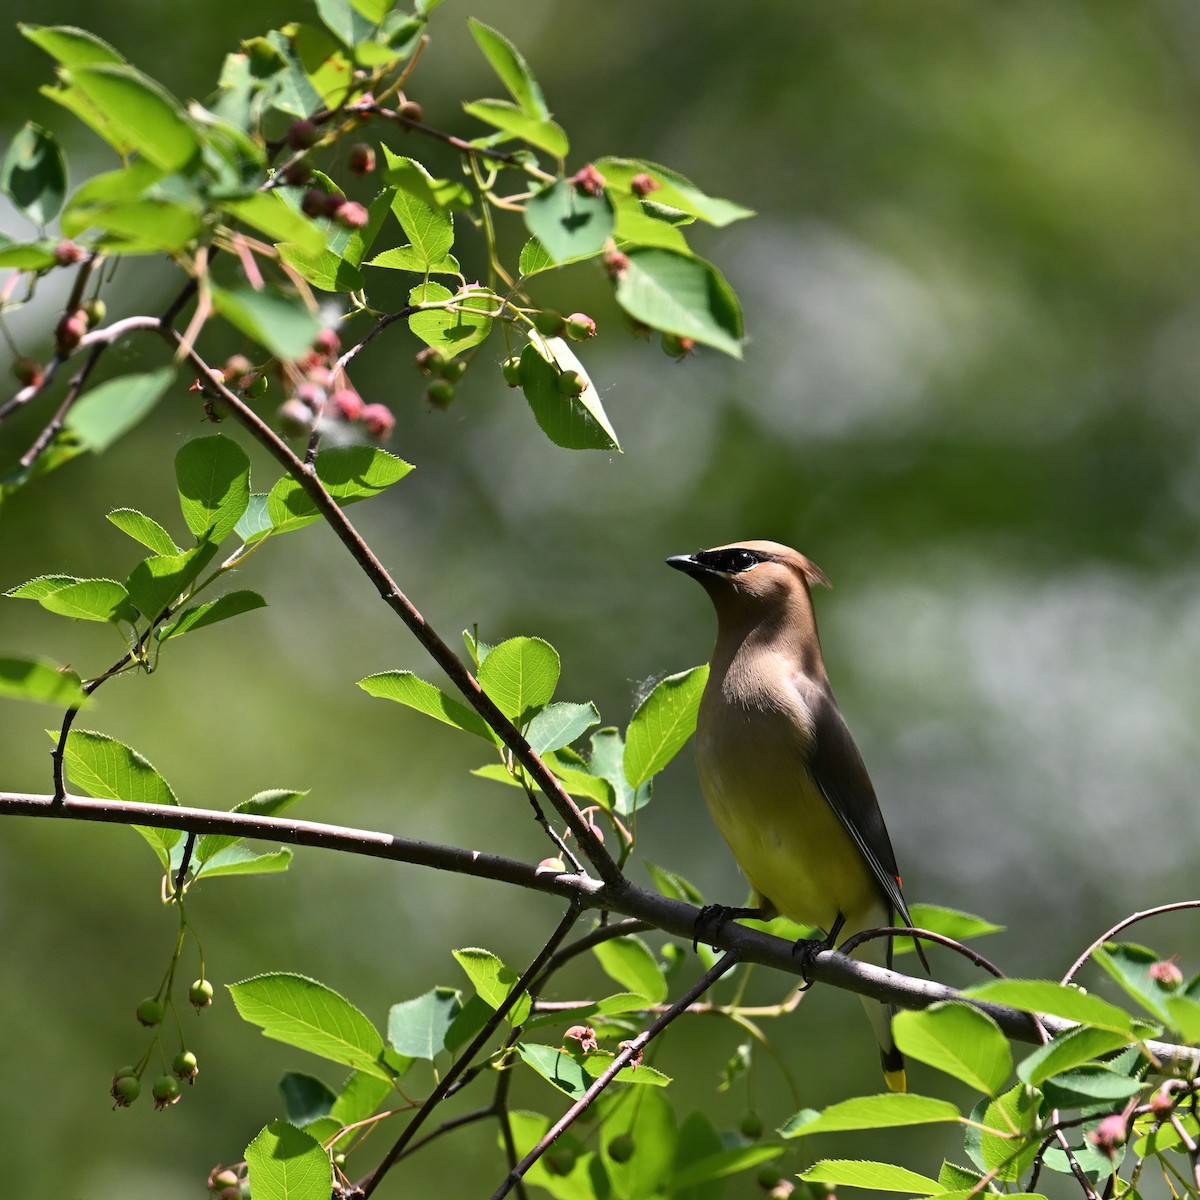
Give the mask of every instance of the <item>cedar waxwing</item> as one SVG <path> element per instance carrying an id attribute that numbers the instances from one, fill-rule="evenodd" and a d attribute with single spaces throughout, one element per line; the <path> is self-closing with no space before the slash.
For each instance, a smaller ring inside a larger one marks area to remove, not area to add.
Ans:
<path id="1" fill-rule="evenodd" d="M 829 582 L 818 567 L 793 549 L 771 541 L 748 541 L 667 559 L 668 564 L 699 580 L 717 609 L 718 631 L 710 673 L 700 705 L 695 736 L 699 783 L 712 817 L 756 893 L 764 919 L 779 914 L 827 932 L 827 941 L 891 923 L 895 913 L 911 928 L 894 854 L 869 776 L 833 696 L 824 667 L 809 587 Z M 891 1036 L 891 1009 L 867 1000 L 867 1009 L 879 1040 L 886 1083 L 893 1090 L 905 1090 L 904 1061 Z M 863 945 L 863 956 L 891 962 L 891 945 L 880 938 Z M 754 910 L 731 910 L 731 915 L 751 915 Z"/>

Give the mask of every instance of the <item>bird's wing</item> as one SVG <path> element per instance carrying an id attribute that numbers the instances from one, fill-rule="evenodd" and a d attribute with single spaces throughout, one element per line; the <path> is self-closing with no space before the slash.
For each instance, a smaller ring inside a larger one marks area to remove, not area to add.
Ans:
<path id="1" fill-rule="evenodd" d="M 869 775 L 842 716 L 831 695 L 823 690 L 817 695 L 807 697 L 814 725 L 814 746 L 808 767 L 820 790 L 862 854 L 891 907 L 911 929 L 913 923 L 903 896 L 894 852 Z"/>

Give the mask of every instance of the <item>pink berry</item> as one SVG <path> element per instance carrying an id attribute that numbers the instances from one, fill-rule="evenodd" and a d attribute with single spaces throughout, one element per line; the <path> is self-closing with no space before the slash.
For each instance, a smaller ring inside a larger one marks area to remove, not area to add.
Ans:
<path id="1" fill-rule="evenodd" d="M 54 251 L 56 262 L 61 266 L 69 266 L 81 261 L 86 255 L 86 251 L 76 243 L 68 239 L 64 239 L 57 244 Z"/>
<path id="2" fill-rule="evenodd" d="M 355 390 L 348 388 L 343 388 L 334 392 L 331 398 L 332 404 L 341 417 L 348 421 L 356 421 L 361 419 L 366 407 L 361 397 Z"/>
<path id="3" fill-rule="evenodd" d="M 596 324 L 593 318 L 583 313 L 573 313 L 566 318 L 566 333 L 569 339 L 576 341 L 585 341 L 596 335 Z"/>
<path id="4" fill-rule="evenodd" d="M 300 119 L 293 122 L 288 131 L 286 137 L 287 144 L 294 150 L 304 150 L 312 147 L 318 141 L 320 136 L 318 128 L 310 119 Z"/>
<path id="5" fill-rule="evenodd" d="M 646 173 L 639 173 L 630 180 L 630 188 L 634 195 L 643 197 L 658 189 L 662 185 L 650 175 Z"/>
<path id="6" fill-rule="evenodd" d="M 358 143 L 351 147 L 348 157 L 348 168 L 353 174 L 360 176 L 372 173 L 376 167 L 376 158 L 374 149 L 367 143 Z"/>
<path id="7" fill-rule="evenodd" d="M 579 193 L 594 196 L 599 196 L 603 193 L 606 180 L 593 164 L 587 164 L 576 173 L 569 181 Z"/>
<path id="8" fill-rule="evenodd" d="M 356 229 L 365 227 L 369 221 L 369 213 L 365 206 L 356 202 L 345 202 L 339 206 L 334 215 L 338 223 L 348 228 Z"/>
<path id="9" fill-rule="evenodd" d="M 363 407 L 359 419 L 365 426 L 372 437 L 378 440 L 384 440 L 390 436 L 395 426 L 395 418 L 388 406 L 381 404 L 370 404 Z"/>

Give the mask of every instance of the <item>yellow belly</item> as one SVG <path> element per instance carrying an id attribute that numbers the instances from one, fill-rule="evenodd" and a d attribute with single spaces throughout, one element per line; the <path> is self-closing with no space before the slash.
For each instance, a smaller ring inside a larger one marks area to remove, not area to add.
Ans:
<path id="1" fill-rule="evenodd" d="M 710 813 L 738 863 L 757 892 L 790 919 L 829 931 L 840 913 L 847 920 L 841 937 L 884 922 L 885 908 L 879 888 L 859 850 L 796 754 L 768 754 L 748 735 L 735 747 L 710 743 L 709 752 L 698 752 L 699 779 Z"/>

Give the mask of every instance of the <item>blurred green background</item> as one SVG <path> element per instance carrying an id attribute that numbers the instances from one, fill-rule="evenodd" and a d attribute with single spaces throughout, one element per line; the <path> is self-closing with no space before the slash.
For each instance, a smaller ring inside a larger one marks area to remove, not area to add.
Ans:
<path id="1" fill-rule="evenodd" d="M 354 517 L 418 606 L 447 638 L 475 622 L 488 641 L 524 632 L 548 637 L 563 654 L 562 698 L 596 700 L 607 721 L 626 723 L 643 680 L 706 659 L 714 627 L 705 596 L 661 565 L 666 555 L 753 536 L 794 543 L 826 569 L 837 589 L 817 598 L 830 674 L 881 795 L 910 898 L 979 912 L 1009 928 L 980 947 L 1013 975 L 1059 975 L 1091 939 L 1130 911 L 1195 894 L 1200 625 L 1197 370 L 1200 365 L 1200 16 L 1181 0 L 946 3 L 593 4 L 449 0 L 432 19 L 433 45 L 410 90 L 434 126 L 474 132 L 457 104 L 498 90 L 464 29 L 467 14 L 495 24 L 521 46 L 572 141 L 571 168 L 608 152 L 659 160 L 761 215 L 693 240 L 740 292 L 750 334 L 743 365 L 706 353 L 682 364 L 627 336 L 599 268 L 576 266 L 535 295 L 593 313 L 601 332 L 585 353 L 626 454 L 569 453 L 547 444 L 486 345 L 446 413 L 424 408 L 409 335 L 393 326 L 355 364 L 358 389 L 397 411 L 393 448 L 419 469 Z M 32 1196 L 145 1198 L 202 1194 L 204 1175 L 282 1112 L 275 1081 L 286 1068 L 339 1077 L 240 1024 L 227 998 L 185 1027 L 202 1065 L 198 1083 L 170 1113 L 109 1112 L 108 1075 L 145 1046 L 132 1008 L 156 987 L 174 939 L 151 854 L 128 830 L 11 820 L 0 847 L 0 1140 L 9 1184 Z M 265 592 L 271 608 L 180 642 L 157 675 L 109 684 L 83 722 L 137 746 L 189 803 L 227 807 L 268 786 L 311 787 L 302 815 L 539 859 L 546 851 L 521 799 L 466 774 L 483 760 L 468 740 L 365 696 L 353 681 L 388 666 L 432 671 L 329 533 L 317 528 L 266 547 L 237 582 Z M 210 883 L 190 905 L 218 984 L 266 970 L 302 971 L 338 988 L 381 1024 L 390 1003 L 461 979 L 448 948 L 483 944 L 520 968 L 560 915 L 557 902 L 419 870 L 302 851 L 287 877 Z M 183 440 L 208 431 L 179 397 L 103 457 L 86 457 L 15 498 L 0 515 L 0 589 L 45 572 L 124 576 L 139 555 L 101 514 L 134 505 L 180 531 L 169 461 Z M 162 9 L 144 0 L 47 0 L 9 18 L 87 26 L 183 96 L 205 96 L 236 41 L 311 13 L 302 0 L 210 0 Z M 876 1053 L 856 1001 L 821 989 L 771 1032 L 807 1106 L 878 1087 Z M 738 903 L 744 886 L 701 807 L 689 753 L 669 769 L 638 829 L 641 853 L 690 877 L 711 898 Z M 727 1128 L 750 1106 L 775 1126 L 797 1107 L 770 1061 L 718 1097 L 715 1084 L 737 1034 L 697 1019 L 672 1031 L 655 1060 Z M 30 115 L 61 133 L 78 183 L 112 156 L 35 89 L 52 77 L 49 60 L 12 34 L 0 110 L 7 137 Z M 501 1173 L 492 1128 L 479 1126 L 424 1153 L 379 1194 L 488 1195 Z M 50 655 L 92 675 L 121 649 L 106 630 L 3 601 L 0 650 Z M 0 701 L 3 788 L 48 791 L 47 711 Z M 934 1175 L 941 1152 L 962 1159 L 957 1137 L 936 1132 L 902 1139 L 828 1137 L 802 1149 L 819 1157 L 887 1157 Z M 109 313 L 158 310 L 179 283 L 170 270 L 134 259 L 116 270 Z M 10 323 L 25 352 L 46 352 L 60 289 L 49 285 Z M 1200 940 L 1194 918 L 1141 927 L 1135 935 L 1197 970 Z M 0 430 L 4 464 L 25 448 L 49 413 L 47 404 Z M 556 1115 L 564 1098 L 530 1079 L 518 1100 Z M 130 342 L 108 368 L 160 362 L 158 347 Z M 562 980 L 559 999 L 599 985 L 583 967 Z M 947 1094 L 943 1080 L 914 1067 L 912 1086 Z M 939 978 L 969 980 L 957 961 L 936 957 Z M 782 996 L 782 982 L 760 978 L 754 995 Z M 259 455 L 259 487 L 275 475 Z"/>

